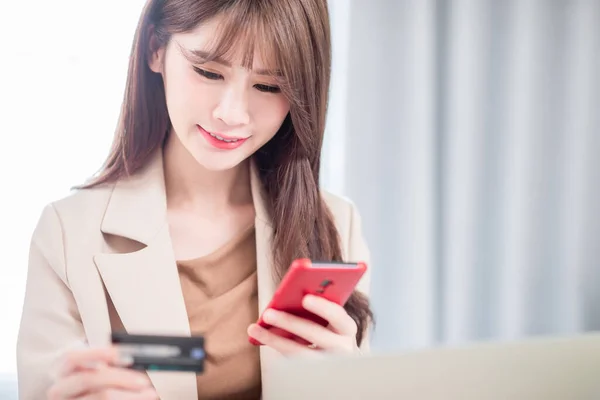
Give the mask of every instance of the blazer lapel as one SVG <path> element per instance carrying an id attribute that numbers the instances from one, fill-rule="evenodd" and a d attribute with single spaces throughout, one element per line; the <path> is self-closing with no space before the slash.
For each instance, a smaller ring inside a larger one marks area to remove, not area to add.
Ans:
<path id="1" fill-rule="evenodd" d="M 272 257 L 272 245 L 273 229 L 271 219 L 266 207 L 267 201 L 264 196 L 264 192 L 256 164 L 252 162 L 251 167 L 251 181 L 252 193 L 256 216 L 255 218 L 256 240 L 257 268 L 258 296 L 259 314 L 265 310 L 275 291 L 277 281 L 274 272 L 274 263 Z M 265 346 L 261 346 L 260 350 L 263 399 L 269 399 L 270 387 L 272 384 L 270 377 L 270 371 L 274 366 L 275 361 L 282 356 L 271 348 Z"/>
<path id="2" fill-rule="evenodd" d="M 110 297 L 126 330 L 128 333 L 189 336 L 190 328 L 172 247 L 166 215 L 166 200 L 161 151 L 146 168 L 134 177 L 116 183 L 101 226 L 102 233 L 128 238 L 146 245 L 140 250 L 124 254 L 106 253 L 96 254 L 94 260 Z M 148 374 L 162 400 L 197 398 L 196 379 L 192 374 L 184 374 L 162 373 L 149 371 Z"/>
<path id="3" fill-rule="evenodd" d="M 190 336 L 190 329 L 171 241 L 166 213 L 166 198 L 162 152 L 158 151 L 156 155 L 146 168 L 134 177 L 118 182 L 114 189 L 101 225 L 102 233 L 123 237 L 140 243 L 145 246 L 140 250 L 127 253 L 102 253 L 95 255 L 94 260 L 111 299 L 127 332 L 138 333 Z M 251 187 L 255 211 L 255 218 L 257 261 L 257 276 L 259 313 L 264 311 L 276 288 L 272 256 L 272 241 L 273 229 L 256 163 L 251 163 Z M 148 371 L 149 376 L 162 400 L 198 398 L 195 375 L 185 373 L 179 374 Z M 260 347 L 263 398 L 268 398 L 269 371 L 279 354 L 270 348 Z"/>

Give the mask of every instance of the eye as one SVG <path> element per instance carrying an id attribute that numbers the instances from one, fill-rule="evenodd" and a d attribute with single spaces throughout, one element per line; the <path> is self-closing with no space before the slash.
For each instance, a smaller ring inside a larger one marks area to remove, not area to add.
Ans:
<path id="1" fill-rule="evenodd" d="M 194 66 L 193 69 L 200 75 L 208 79 L 213 80 L 219 80 L 223 79 L 223 76 L 219 74 L 208 71 Z"/>
<path id="2" fill-rule="evenodd" d="M 278 87 L 274 86 L 270 86 L 261 84 L 258 84 L 254 86 L 256 89 L 262 92 L 271 93 L 280 93 L 281 91 L 282 90 Z"/>

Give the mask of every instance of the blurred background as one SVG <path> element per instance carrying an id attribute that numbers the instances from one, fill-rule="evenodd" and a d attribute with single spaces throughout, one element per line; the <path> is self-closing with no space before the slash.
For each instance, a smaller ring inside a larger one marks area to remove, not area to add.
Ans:
<path id="1" fill-rule="evenodd" d="M 373 338 L 375 351 L 385 351 L 576 333 L 600 329 L 600 43 L 600 0 L 330 0 L 334 59 L 330 102 L 321 183 L 324 188 L 352 199 L 361 212 L 365 234 L 372 253 L 372 300 L 378 323 Z M 109 150 L 122 96 L 130 45 L 143 0 L 88 2 L 71 0 L 31 1 L 5 5 L 0 33 L 5 40 L 0 62 L 0 93 L 3 151 L 0 160 L 0 180 L 3 186 L 0 201 L 0 239 L 3 261 L 0 270 L 0 399 L 16 399 L 15 348 L 26 275 L 29 239 L 44 205 L 63 196 L 97 170 Z"/>

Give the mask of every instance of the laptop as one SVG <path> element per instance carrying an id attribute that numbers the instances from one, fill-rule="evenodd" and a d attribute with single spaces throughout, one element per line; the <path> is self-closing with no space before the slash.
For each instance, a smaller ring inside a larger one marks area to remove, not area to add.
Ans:
<path id="1" fill-rule="evenodd" d="M 456 348 L 441 348 L 401 353 L 373 354 L 358 356 L 330 356 L 317 359 L 302 358 L 281 360 L 270 373 L 272 386 L 266 389 L 272 399 L 301 400 L 313 399 L 318 400 L 385 400 L 389 399 L 458 400 L 585 400 L 600 399 L 600 334 L 590 334 L 574 337 L 531 339 L 517 342 L 485 343 Z"/>

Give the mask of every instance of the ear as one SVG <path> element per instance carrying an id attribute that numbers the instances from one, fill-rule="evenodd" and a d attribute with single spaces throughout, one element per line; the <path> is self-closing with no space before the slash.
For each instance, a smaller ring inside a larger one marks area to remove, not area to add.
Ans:
<path id="1" fill-rule="evenodd" d="M 159 43 L 155 33 L 153 27 L 150 27 L 149 31 L 149 37 L 148 62 L 149 67 L 153 72 L 162 74 L 163 70 L 165 51 L 165 46 L 159 46 Z"/>

